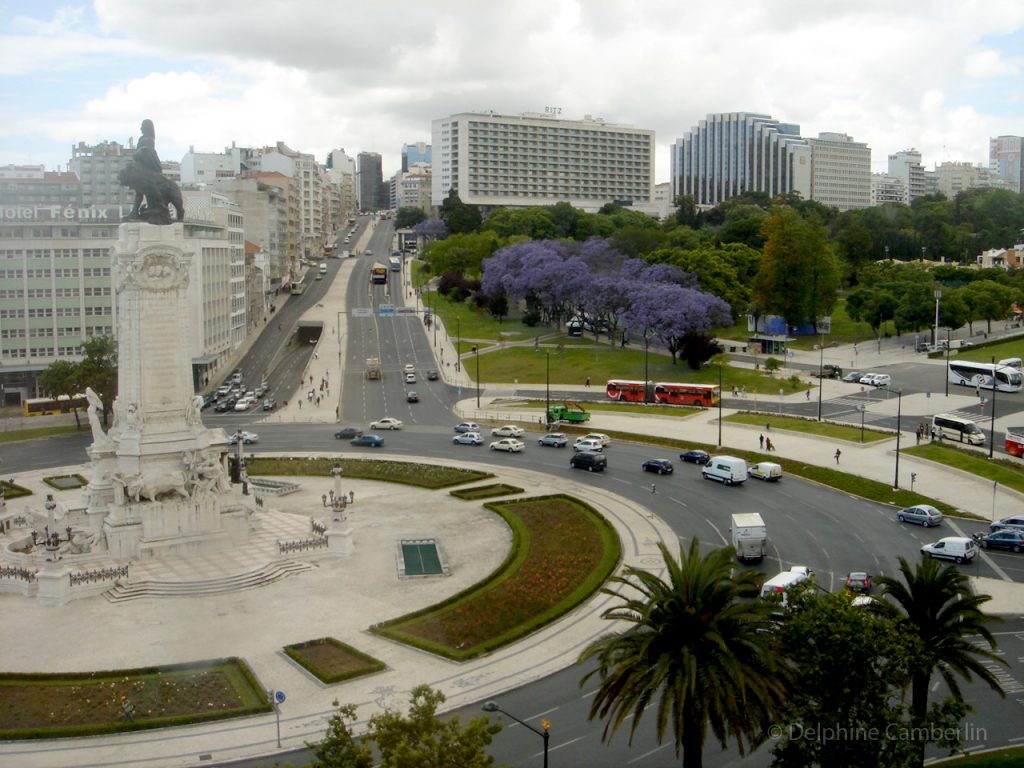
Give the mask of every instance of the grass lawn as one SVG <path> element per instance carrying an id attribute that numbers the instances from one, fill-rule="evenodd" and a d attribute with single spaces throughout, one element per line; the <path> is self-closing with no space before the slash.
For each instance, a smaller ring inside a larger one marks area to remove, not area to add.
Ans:
<path id="1" fill-rule="evenodd" d="M 706 413 L 707 409 L 696 408 L 687 406 L 661 405 L 611 401 L 605 402 L 597 402 L 585 401 L 580 404 L 587 411 L 595 411 L 663 416 L 679 418 L 687 418 L 702 413 Z M 532 400 L 513 406 L 502 405 L 502 408 L 536 408 L 543 411 L 547 403 L 543 400 Z M 552 399 L 552 405 L 557 405 L 563 401 Z"/>
<path id="2" fill-rule="evenodd" d="M 380 671 L 387 667 L 384 663 L 332 637 L 326 637 L 286 646 L 284 650 L 287 655 L 324 683 L 336 683 Z"/>
<path id="3" fill-rule="evenodd" d="M 333 466 L 340 465 L 345 477 L 398 483 L 433 489 L 443 488 L 493 477 L 494 474 L 452 467 L 394 461 L 374 460 L 319 458 L 279 458 L 251 456 L 246 459 L 247 474 L 254 476 L 317 476 L 330 477 Z"/>
<path id="4" fill-rule="evenodd" d="M 0 674 L 0 739 L 51 738 L 98 734 L 187 724 L 270 711 L 267 695 L 243 660 L 233 658 L 158 667 L 65 674 Z M 125 717 L 125 701 L 132 707 L 132 720 Z"/>
<path id="5" fill-rule="evenodd" d="M 546 325 L 526 326 L 521 321 L 522 313 L 514 310 L 500 322 L 488 313 L 471 306 L 468 302 L 460 303 L 454 302 L 434 291 L 422 293 L 421 299 L 425 306 L 429 307 L 443 318 L 445 327 L 453 339 L 461 335 L 462 340 L 520 341 L 551 333 L 553 329 Z M 470 347 L 464 345 L 464 352 Z"/>
<path id="6" fill-rule="evenodd" d="M 852 442 L 861 442 L 861 428 L 800 418 L 759 413 L 743 412 L 724 417 L 724 421 L 755 425 L 767 428 L 796 431 Z M 895 433 L 887 433 L 865 428 L 863 434 L 865 443 L 895 438 Z"/>
<path id="7" fill-rule="evenodd" d="M 1024 747 L 1003 747 L 982 754 L 941 760 L 933 764 L 947 768 L 1018 768 L 1024 764 Z"/>
<path id="8" fill-rule="evenodd" d="M 907 448 L 903 452 L 951 466 L 994 481 L 1009 488 L 1024 492 L 1024 467 L 1018 462 L 1007 459 L 988 459 L 986 454 L 943 443 L 932 442 Z"/>
<path id="9" fill-rule="evenodd" d="M 6 431 L 0 432 L 0 443 L 27 440 L 54 436 L 72 433 L 79 431 L 74 425 L 67 425 L 63 426 L 58 426 Z"/>
<path id="10" fill-rule="evenodd" d="M 589 347 L 567 347 L 559 352 L 546 349 L 536 350 L 531 346 L 505 348 L 480 355 L 480 379 L 483 384 L 490 382 L 543 384 L 546 380 L 546 356 L 550 364 L 550 380 L 552 384 L 582 384 L 589 376 L 593 386 L 600 387 L 610 379 L 644 380 L 644 351 L 631 346 L 624 349 L 602 345 Z M 707 366 L 695 371 L 679 360 L 672 366 L 671 356 L 648 352 L 647 371 L 649 380 L 657 381 L 717 384 L 719 375 L 717 366 Z M 804 381 L 794 388 L 788 379 L 769 376 L 763 371 L 725 366 L 723 370 L 723 387 L 727 392 L 733 386 L 746 387 L 748 394 L 763 393 L 776 394 L 781 387 L 788 393 L 805 390 L 809 387 Z M 473 378 L 476 374 L 476 359 L 464 359 L 465 371 Z"/>
<path id="11" fill-rule="evenodd" d="M 370 628 L 376 633 L 455 660 L 468 659 L 513 642 L 570 611 L 600 588 L 619 562 L 621 550 L 620 540 L 606 520 L 588 505 L 572 497 L 559 495 L 490 503 L 485 506 L 504 517 L 513 532 L 512 551 L 497 570 L 481 582 L 439 604 Z"/>
<path id="12" fill-rule="evenodd" d="M 970 347 L 956 351 L 956 354 L 951 354 L 951 360 L 960 359 L 969 361 L 990 363 L 993 357 L 997 360 L 1013 357 L 1024 357 L 1024 339 L 1019 338 L 979 347 Z"/>

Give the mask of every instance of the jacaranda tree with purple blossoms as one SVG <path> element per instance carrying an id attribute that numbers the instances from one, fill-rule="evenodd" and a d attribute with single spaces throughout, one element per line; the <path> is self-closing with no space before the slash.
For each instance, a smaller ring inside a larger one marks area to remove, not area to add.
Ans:
<path id="1" fill-rule="evenodd" d="M 651 334 L 671 353 L 673 365 L 681 351 L 691 368 L 697 369 L 707 357 L 711 328 L 731 323 L 731 311 L 729 305 L 717 297 L 693 288 L 664 283 L 639 287 L 631 294 L 630 303 L 623 316 L 624 323 L 632 330 Z"/>

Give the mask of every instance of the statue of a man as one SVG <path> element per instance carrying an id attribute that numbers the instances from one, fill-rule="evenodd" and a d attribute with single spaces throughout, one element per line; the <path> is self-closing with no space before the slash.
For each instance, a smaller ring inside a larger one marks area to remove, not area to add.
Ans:
<path id="1" fill-rule="evenodd" d="M 151 119 L 144 119 L 140 127 L 141 135 L 138 141 L 137 148 L 133 158 L 136 165 L 162 175 L 162 167 L 157 153 L 155 149 L 155 128 Z M 140 209 L 144 196 L 142 190 L 136 190 L 135 196 L 130 216 L 139 218 Z"/>

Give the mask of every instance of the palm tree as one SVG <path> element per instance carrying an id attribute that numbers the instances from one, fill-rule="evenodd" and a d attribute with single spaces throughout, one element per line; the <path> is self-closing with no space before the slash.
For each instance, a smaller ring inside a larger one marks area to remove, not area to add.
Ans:
<path id="1" fill-rule="evenodd" d="M 1006 663 L 995 654 L 996 641 L 985 624 L 1001 620 L 983 613 L 981 606 L 992 598 L 987 595 L 976 595 L 971 590 L 966 576 L 953 565 L 941 566 L 932 558 L 925 559 L 912 570 L 907 561 L 900 557 L 900 578 L 884 577 L 879 579 L 883 594 L 892 598 L 902 611 L 901 620 L 918 645 L 911 660 L 911 717 L 916 727 L 924 724 L 928 711 L 928 695 L 932 674 L 938 670 L 956 702 L 964 700 L 956 678 L 960 676 L 970 682 L 975 674 L 1001 696 L 1006 697 L 996 677 L 984 662 Z M 927 739 L 918 739 L 916 764 L 923 764 Z M 973 637 L 980 637 L 989 645 L 988 650 L 972 642 Z M 922 733 L 925 728 L 913 732 Z"/>
<path id="2" fill-rule="evenodd" d="M 631 566 L 610 581 L 638 594 L 625 596 L 609 586 L 601 590 L 624 601 L 601 614 L 605 619 L 628 622 L 626 629 L 601 636 L 583 651 L 580 661 L 595 657 L 599 666 L 584 677 L 581 686 L 596 672 L 601 676 L 600 686 L 590 708 L 589 718 L 607 718 L 602 738 L 607 739 L 631 716 L 630 743 L 647 708 L 656 702 L 657 737 L 660 743 L 669 727 L 673 733 L 677 758 L 682 750 L 683 765 L 700 767 L 708 725 L 724 748 L 728 737 L 736 738 L 742 755 L 746 745 L 761 741 L 782 700 L 789 672 L 773 649 L 774 633 L 765 601 L 744 599 L 755 596 L 763 575 L 749 570 L 733 575 L 733 548 L 718 549 L 701 558 L 698 539 L 694 539 L 686 553 L 681 544 L 678 562 L 664 545 L 659 543 L 668 579 Z"/>

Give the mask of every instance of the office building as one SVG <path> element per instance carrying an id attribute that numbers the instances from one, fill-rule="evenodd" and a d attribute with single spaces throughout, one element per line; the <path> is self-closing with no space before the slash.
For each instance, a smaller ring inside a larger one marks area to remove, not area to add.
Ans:
<path id="1" fill-rule="evenodd" d="M 380 210 L 388 207 L 388 189 L 383 180 L 382 169 L 382 159 L 380 153 L 361 152 L 357 157 L 356 187 L 358 207 L 360 211 L 364 212 Z"/>
<path id="2" fill-rule="evenodd" d="M 69 162 L 68 169 L 80 178 L 82 186 L 82 203 L 87 206 L 104 206 L 121 205 L 131 208 L 134 196 L 133 191 L 121 185 L 117 177 L 122 168 L 133 160 L 135 148 L 131 140 L 126 148 L 117 142 L 109 141 L 94 145 L 86 145 L 83 141 L 72 147 L 72 156 Z"/>
<path id="3" fill-rule="evenodd" d="M 31 206 L 82 207 L 82 183 L 76 173 L 70 172 L 46 172 L 43 166 L 31 166 L 9 165 L 0 168 L 0 205 L 15 206 Z"/>
<path id="4" fill-rule="evenodd" d="M 928 194 L 929 186 L 924 168 L 921 163 L 921 153 L 915 149 L 907 149 L 888 156 L 888 175 L 898 179 L 902 182 L 906 192 L 906 199 L 901 201 L 908 205 L 912 204 L 914 200 Z"/>
<path id="5" fill-rule="evenodd" d="M 438 151 L 438 161 L 432 164 L 432 205 L 439 206 L 453 189 L 464 203 L 490 207 L 523 206 L 548 206 L 565 201 L 578 208 L 594 212 L 609 202 L 631 205 L 650 205 L 653 196 L 654 176 L 654 132 L 587 116 L 582 120 L 562 120 L 551 114 L 526 113 L 518 116 L 467 112 L 433 120 L 431 149 Z"/>
<path id="6" fill-rule="evenodd" d="M 431 145 L 423 142 L 403 145 L 401 153 L 401 172 L 408 172 L 413 165 L 420 164 L 430 165 L 432 161 L 431 158 Z"/>
<path id="7" fill-rule="evenodd" d="M 1007 135 L 990 139 L 990 145 L 989 166 L 999 177 L 1007 183 L 1008 188 L 1019 193 L 1024 193 L 1024 137 Z"/>
<path id="8" fill-rule="evenodd" d="M 974 188 L 1009 188 L 1009 183 L 1000 178 L 995 172 L 986 167 L 965 162 L 944 162 L 937 165 L 930 175 L 934 175 L 937 185 L 937 190 L 949 199 L 966 190 Z"/>
<path id="9" fill-rule="evenodd" d="M 810 199 L 837 208 L 841 211 L 865 208 L 871 206 L 871 151 L 866 143 L 858 142 L 844 133 L 823 132 L 816 138 L 806 137 L 811 149 L 811 186 Z"/>
<path id="10" fill-rule="evenodd" d="M 800 136 L 799 126 L 780 122 L 765 114 L 742 112 L 709 114 L 673 145 L 670 156 L 672 196 L 687 195 L 693 197 L 698 205 L 713 206 L 731 198 L 749 192 L 763 192 L 772 197 L 791 192 L 798 192 L 806 199 L 812 199 L 811 149 L 808 141 Z"/>
<path id="11" fill-rule="evenodd" d="M 902 179 L 883 173 L 873 173 L 871 177 L 871 205 L 875 206 L 895 203 L 906 204 L 907 196 L 907 189 Z"/>

